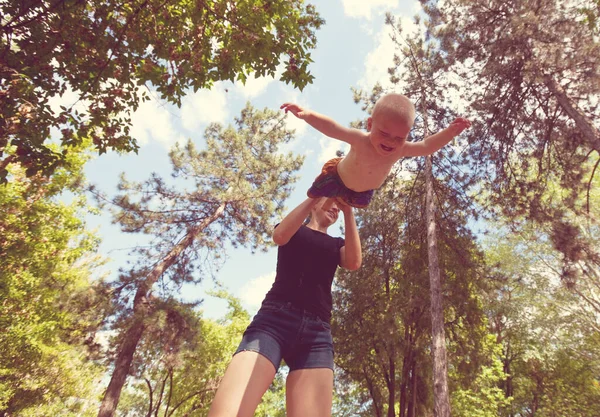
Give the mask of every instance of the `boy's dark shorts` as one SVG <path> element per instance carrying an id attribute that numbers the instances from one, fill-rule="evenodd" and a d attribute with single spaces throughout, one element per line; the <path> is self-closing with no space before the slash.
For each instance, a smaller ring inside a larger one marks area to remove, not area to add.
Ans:
<path id="1" fill-rule="evenodd" d="M 264 356 L 271 361 L 277 371 L 283 358 L 291 371 L 299 369 L 322 368 L 328 368 L 333 370 L 333 363 L 334 351 L 330 324 L 314 314 L 295 307 L 290 302 L 277 302 L 265 301 L 262 306 L 244 333 L 242 340 L 234 355 L 243 351 L 254 351 Z"/>
<path id="2" fill-rule="evenodd" d="M 359 192 L 347 188 L 338 174 L 337 167 L 342 158 L 334 158 L 325 163 L 320 174 L 315 180 L 307 193 L 308 197 L 312 198 L 327 197 L 342 200 L 342 202 L 352 207 L 359 208 L 364 208 L 368 206 L 374 194 L 374 190 L 370 190 Z"/>

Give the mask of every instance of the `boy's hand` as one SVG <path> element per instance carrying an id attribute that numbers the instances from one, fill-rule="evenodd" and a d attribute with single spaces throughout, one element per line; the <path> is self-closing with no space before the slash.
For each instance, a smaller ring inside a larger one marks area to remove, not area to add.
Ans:
<path id="1" fill-rule="evenodd" d="M 456 136 L 463 132 L 463 131 L 471 126 L 471 122 L 465 118 L 459 117 L 454 120 L 447 129 L 454 135 L 452 136 Z"/>
<path id="2" fill-rule="evenodd" d="M 309 111 L 293 103 L 285 103 L 279 108 L 285 110 L 285 114 L 289 111 L 293 114 L 298 118 L 303 120 L 308 116 L 309 112 Z"/>

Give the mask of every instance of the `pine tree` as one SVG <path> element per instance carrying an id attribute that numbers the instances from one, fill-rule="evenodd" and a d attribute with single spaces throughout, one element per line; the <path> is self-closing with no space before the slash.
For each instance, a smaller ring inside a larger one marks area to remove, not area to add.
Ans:
<path id="1" fill-rule="evenodd" d="M 427 25 L 432 39 L 442 47 L 445 57 L 462 79 L 463 97 L 470 105 L 470 115 L 482 121 L 473 132 L 473 140 L 465 154 L 471 172 L 480 176 L 486 189 L 491 190 L 488 207 L 515 220 L 524 216 L 541 224 L 550 223 L 554 228 L 553 238 L 555 246 L 564 253 L 566 277 L 571 264 L 579 259 L 577 253 L 590 253 L 590 259 L 598 255 L 592 247 L 581 246 L 583 230 L 568 221 L 569 213 L 584 214 L 575 202 L 588 193 L 599 162 L 600 140 L 598 101 L 600 90 L 600 46 L 597 29 L 597 4 L 582 1 L 566 2 L 543 0 L 534 4 L 523 0 L 476 2 L 451 1 L 441 2 L 423 2 L 428 18 Z M 556 175 L 564 192 L 549 198 L 548 193 Z"/>
<path id="2" fill-rule="evenodd" d="M 278 153 L 279 146 L 290 141 L 294 133 L 285 129 L 281 114 L 268 110 L 259 111 L 247 105 L 235 122 L 235 127 L 224 128 L 217 124 L 210 125 L 205 131 L 206 149 L 199 150 L 190 140 L 185 147 L 176 146 L 170 153 L 174 176 L 183 187 L 172 186 L 156 174 L 143 183 L 132 183 L 123 179 L 119 187 L 121 193 L 112 201 L 116 208 L 115 218 L 125 232 L 145 234 L 152 237 L 151 245 L 137 249 L 138 263 L 120 277 L 119 282 L 115 283 L 115 293 L 133 294 L 132 303 L 124 303 L 120 323 L 122 329 L 113 373 L 99 412 L 100 417 L 113 416 L 139 342 L 146 329 L 146 319 L 151 316 L 156 304 L 154 286 L 160 281 L 163 288 L 176 289 L 186 282 L 198 282 L 203 278 L 199 270 L 204 259 L 203 254 L 218 256 L 226 245 L 247 245 L 254 249 L 265 248 L 272 226 L 270 222 L 274 217 L 282 214 L 283 204 L 295 179 L 293 172 L 300 168 L 303 158 Z"/>

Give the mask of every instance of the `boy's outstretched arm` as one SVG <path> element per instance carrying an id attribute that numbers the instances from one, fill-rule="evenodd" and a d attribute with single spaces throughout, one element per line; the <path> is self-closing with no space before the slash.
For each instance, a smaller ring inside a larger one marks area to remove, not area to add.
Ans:
<path id="1" fill-rule="evenodd" d="M 305 121 L 311 126 L 325 135 L 348 143 L 351 145 L 357 141 L 363 139 L 365 134 L 359 130 L 345 127 L 336 122 L 332 119 L 326 116 L 297 105 L 293 103 L 284 103 L 280 108 L 286 112 L 290 112 L 300 119 Z"/>
<path id="2" fill-rule="evenodd" d="M 464 118 L 456 118 L 447 128 L 418 142 L 408 142 L 404 145 L 403 156 L 412 157 L 430 155 L 443 147 L 463 131 L 471 126 L 470 121 Z"/>

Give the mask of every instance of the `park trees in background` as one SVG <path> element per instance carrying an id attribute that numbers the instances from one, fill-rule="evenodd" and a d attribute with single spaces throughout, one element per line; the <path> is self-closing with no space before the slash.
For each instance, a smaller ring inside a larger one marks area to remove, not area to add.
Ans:
<path id="1" fill-rule="evenodd" d="M 565 279 L 569 276 L 572 264 L 584 259 L 593 260 L 599 256 L 595 247 L 581 245 L 582 229 L 568 222 L 568 211 L 589 215 L 589 205 L 577 207 L 578 198 L 588 195 L 600 158 L 600 140 L 598 98 L 600 91 L 600 45 L 597 29 L 598 4 L 591 2 L 544 0 L 534 4 L 519 0 L 480 3 L 468 1 L 424 2 L 424 9 L 428 16 L 426 23 L 432 40 L 439 44 L 452 69 L 461 79 L 461 97 L 465 100 L 470 117 L 478 121 L 471 143 L 464 154 L 470 169 L 483 180 L 491 192 L 488 196 L 489 208 L 515 219 L 525 216 L 541 223 L 552 223 L 555 230 L 553 243 L 564 253 Z M 557 177 L 563 192 L 554 194 L 554 200 L 548 199 L 547 191 Z M 567 234 L 570 239 L 558 239 Z"/>
<path id="2" fill-rule="evenodd" d="M 492 269 L 490 277 L 491 290 L 487 302 L 491 329 L 503 347 L 502 361 L 507 376 L 502 385 L 506 397 L 513 397 L 512 403 L 502 415 L 513 417 L 528 415 L 594 415 L 598 413 L 597 405 L 600 401 L 600 388 L 598 384 L 600 347 L 600 265 L 585 258 L 572 266 L 579 271 L 565 280 L 563 253 L 555 247 L 556 231 L 552 223 L 543 224 L 523 218 L 514 219 L 501 217 L 493 223 L 493 229 L 483 242 L 488 263 Z M 589 198 L 590 214 L 575 216 L 572 211 L 567 212 L 569 222 L 581 228 L 588 246 L 597 247 L 600 243 L 599 228 L 589 220 L 599 216 L 599 180 L 595 177 Z M 552 194 L 564 192 L 557 177 L 553 175 L 548 181 L 550 185 L 544 194 L 545 201 L 554 201 Z M 585 195 L 573 203 L 575 207 L 587 206 L 588 199 Z M 571 239 L 568 234 L 561 239 Z"/>
<path id="3" fill-rule="evenodd" d="M 465 199 L 472 183 L 468 175 L 464 175 L 455 163 L 456 158 L 453 147 L 448 147 L 433 156 L 424 157 L 424 161 L 414 160 L 412 164 L 416 171 L 425 178 L 424 182 L 414 181 L 421 186 L 420 192 L 426 195 L 427 204 L 421 207 L 427 217 L 425 229 L 427 233 L 427 269 L 430 280 L 430 311 L 432 337 L 431 341 L 433 364 L 434 409 L 437 416 L 449 417 L 450 413 L 450 399 L 447 376 L 446 340 L 444 326 L 444 311 L 439 257 L 437 229 L 443 211 L 439 212 L 441 182 L 447 179 L 454 192 L 452 197 L 453 209 L 463 208 L 468 214 L 473 211 Z M 392 38 L 396 46 L 395 67 L 389 69 L 391 82 L 414 102 L 419 116 L 411 133 L 411 140 L 421 140 L 446 127 L 451 123 L 454 113 L 448 95 L 454 88 L 449 79 L 444 76 L 448 66 L 436 45 L 425 42 L 424 36 L 421 30 L 409 36 L 402 34 L 401 22 L 387 16 L 387 23 L 392 29 Z M 363 109 L 368 109 L 384 91 L 377 85 L 371 94 L 359 93 L 356 98 L 365 102 Z M 407 203 L 407 211 L 412 209 L 411 205 L 417 205 L 414 201 Z"/>
<path id="4" fill-rule="evenodd" d="M 102 376 L 103 369 L 96 360 L 99 352 L 94 337 L 111 308 L 102 281 L 92 277 L 101 260 L 96 254 L 98 238 L 84 228 L 83 216 L 89 209 L 82 188 L 82 167 L 87 158 L 86 149 L 71 149 L 62 166 L 49 177 L 38 175 L 26 176 L 23 169 L 15 166 L 10 168 L 13 181 L 0 187 L 0 336 L 0 415 L 46 416 L 60 412 L 64 415 L 93 415 L 98 382 Z"/>
<path id="5" fill-rule="evenodd" d="M 501 416 L 514 417 L 556 415 L 570 415 L 585 416 L 599 414 L 600 388 L 598 384 L 600 344 L 599 329 L 600 313 L 574 292 L 567 290 L 561 282 L 561 253 L 553 248 L 548 235 L 549 230 L 541 230 L 534 222 L 523 224 L 518 233 L 511 233 L 509 225 L 498 222 L 495 229 L 484 242 L 486 257 L 492 269 L 489 278 L 491 291 L 485 301 L 489 318 L 490 330 L 502 346 L 502 361 L 505 374 L 501 386 L 505 396 L 512 399 L 511 403 L 503 408 Z M 579 284 L 579 292 L 585 292 L 587 296 L 598 296 L 597 286 L 590 292 L 589 287 Z"/>
<path id="6" fill-rule="evenodd" d="M 586 291 L 577 301 L 578 307 L 594 311 L 597 283 L 598 259 L 592 234 L 597 233 L 597 216 L 592 211 L 590 197 L 597 165 L 597 152 L 589 123 L 596 111 L 593 89 L 586 90 L 587 83 L 594 85 L 596 43 L 575 18 L 567 22 L 570 11 L 560 7 L 534 8 L 520 2 L 486 5 L 473 2 L 444 2 L 439 8 L 427 3 L 429 40 L 426 44 L 419 35 L 412 39 L 399 37 L 400 31 L 395 26 L 394 39 L 410 54 L 400 53 L 395 58 L 395 68 L 390 69 L 391 78 L 403 92 L 419 101 L 423 85 L 427 94 L 421 102 L 422 107 L 430 110 L 431 119 L 441 127 L 456 108 L 449 102 L 467 98 L 467 112 L 478 115 L 468 141 L 459 141 L 457 148 L 449 147 L 437 155 L 433 168 L 453 191 L 453 201 L 467 201 L 483 190 L 484 197 L 475 204 L 462 204 L 463 214 L 476 214 L 482 206 L 495 213 L 504 213 L 506 224 L 513 226 L 532 219 L 551 228 L 544 236 L 561 250 L 563 266 L 556 268 L 567 288 L 576 293 Z M 540 24 L 545 13 L 556 13 L 548 18 L 560 19 L 562 35 L 546 38 L 548 48 L 559 51 L 566 41 L 565 54 L 572 54 L 581 65 L 574 74 L 569 74 L 569 69 L 543 65 L 544 70 L 566 81 L 566 73 L 574 78 L 565 84 L 574 92 L 569 103 L 549 78 L 532 79 L 522 96 L 513 92 L 523 88 L 523 72 L 510 84 L 515 56 L 524 51 L 509 41 L 488 40 L 485 36 L 508 36 L 532 25 L 520 19 L 525 15 Z M 504 407 L 513 399 L 508 388 L 503 401 L 492 381 L 484 391 L 478 390 L 486 398 L 494 398 L 495 409 L 514 410 L 512 415 L 523 415 L 524 409 Z M 506 351 L 501 354 L 489 339 L 484 338 L 493 359 L 487 365 L 488 381 L 499 380 L 503 374 L 498 368 L 498 359 L 506 360 Z M 472 384 L 453 388 L 453 404 L 461 407 L 459 398 L 472 400 Z M 385 91 L 377 85 L 372 93 L 359 95 L 366 109 Z M 494 408 L 481 407 L 488 401 L 471 401 L 470 411 L 494 415 Z M 447 72 L 430 78 L 427 83 L 414 83 L 417 78 L 436 67 Z M 474 50 L 489 59 L 484 64 L 459 53 Z M 481 16 L 494 17 L 503 24 L 494 27 L 489 21 L 474 23 Z M 411 60 L 428 63 L 428 67 L 415 68 L 405 64 Z M 373 403 L 384 404 L 385 395 L 372 398 Z M 454 410 L 458 415 L 470 415 L 464 407 Z M 510 368 L 505 368 L 507 385 L 511 382 Z M 581 37 L 569 44 L 571 37 L 580 33 Z M 519 98 L 511 108 L 509 100 Z M 564 36 L 567 29 L 572 30 L 571 36 Z M 503 54 L 496 48 L 507 47 Z M 585 60 L 588 48 L 592 54 Z M 487 268 L 485 275 L 494 273 Z M 523 383 L 519 389 L 528 390 Z M 564 383 L 555 381 L 557 387 Z M 553 326 L 546 323 L 544 329 Z"/>
<path id="7" fill-rule="evenodd" d="M 184 145 L 176 145 L 170 154 L 174 177 L 178 178 L 178 185 L 172 185 L 166 180 L 154 174 L 146 181 L 139 183 L 130 182 L 123 178 L 119 187 L 119 194 L 110 201 L 114 209 L 114 219 L 125 233 L 139 233 L 149 237 L 149 244 L 135 249 L 131 256 L 138 260 L 114 282 L 115 295 L 120 306 L 114 327 L 119 330 L 112 376 L 103 400 L 99 416 L 112 416 L 117 406 L 121 390 L 130 371 L 137 347 L 158 305 L 175 296 L 183 284 L 200 282 L 211 268 L 202 269 L 204 261 L 214 259 L 221 254 L 226 245 L 244 245 L 255 249 L 267 247 L 274 217 L 282 215 L 283 205 L 295 180 L 294 172 L 300 168 L 303 157 L 279 152 L 280 147 L 293 139 L 293 132 L 286 129 L 282 114 L 269 110 L 257 110 L 248 104 L 236 119 L 235 125 L 225 128 L 217 124 L 210 125 L 205 132 L 206 147 L 199 149 L 190 141 Z"/>
<path id="8" fill-rule="evenodd" d="M 194 416 L 206 415 L 219 382 L 240 340 L 244 330 L 250 322 L 250 315 L 242 307 L 239 300 L 224 291 L 210 294 L 227 301 L 229 309 L 222 318 L 215 320 L 203 318 L 200 312 L 193 312 L 197 319 L 189 321 L 190 338 L 177 338 L 180 342 L 177 350 L 172 349 L 164 343 L 175 340 L 166 336 L 175 326 L 162 326 L 158 331 L 144 336 L 133 365 L 132 379 L 123 393 L 119 408 L 120 413 L 131 415 Z M 266 392 L 261 403 L 254 414 L 258 417 L 276 417 L 285 415 L 285 396 L 283 375 L 279 371 L 272 387 Z"/>
<path id="9" fill-rule="evenodd" d="M 425 209 L 425 195 L 417 190 L 424 188 L 424 178 L 390 179 L 368 208 L 359 212 L 358 219 L 363 247 L 363 265 L 360 270 L 352 272 L 341 271 L 338 275 L 333 326 L 336 354 L 336 364 L 349 379 L 360 385 L 363 415 L 413 417 L 426 415 L 433 411 L 430 298 L 427 254 L 428 250 Z M 482 409 L 492 416 L 503 403 L 502 391 L 496 387 L 502 376 L 496 341 L 489 338 L 482 302 L 485 287 L 483 258 L 465 224 L 463 214 L 449 203 L 453 190 L 438 183 L 437 192 L 444 213 L 439 222 L 440 267 L 442 272 L 449 369 L 449 382 L 454 408 L 453 415 L 469 415 L 468 410 Z"/>
<path id="10" fill-rule="evenodd" d="M 270 1 L 258 2 L 141 0 L 133 2 L 105 1 L 46 0 L 37 2 L 0 2 L 0 107 L 2 111 L 0 122 L 0 183 L 8 180 L 7 166 L 12 163 L 20 163 L 28 176 L 39 172 L 47 176 L 63 161 L 69 149 L 86 138 L 91 139 L 100 154 L 112 149 L 127 152 L 139 149 L 135 138 L 131 136 L 131 113 L 149 96 L 140 86 L 148 86 L 156 90 L 161 99 L 179 105 L 183 96 L 191 90 L 209 88 L 218 80 L 244 81 L 250 76 L 275 76 L 276 70 L 282 65 L 281 79 L 301 89 L 314 79 L 307 68 L 311 58 L 310 50 L 316 46 L 315 31 L 324 23 L 313 6 L 300 1 Z M 73 100 L 56 109 L 52 106 L 65 94 Z M 51 137 L 64 145 L 59 152 L 47 145 Z M 6 153 L 7 146 L 16 146 L 16 153 Z"/>

